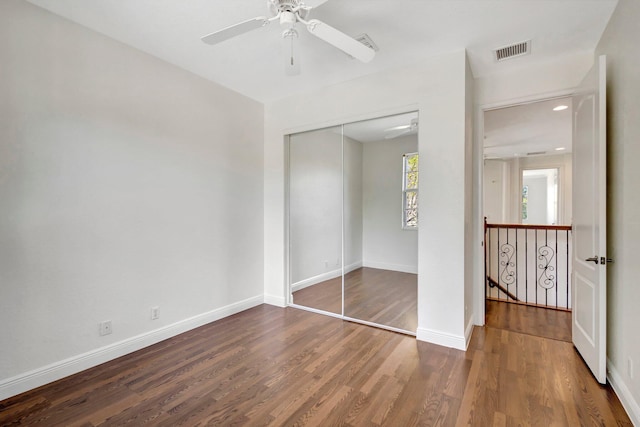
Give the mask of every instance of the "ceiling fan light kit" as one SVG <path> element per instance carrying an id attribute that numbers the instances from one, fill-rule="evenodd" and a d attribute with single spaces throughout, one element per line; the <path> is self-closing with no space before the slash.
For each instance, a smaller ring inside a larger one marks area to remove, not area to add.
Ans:
<path id="1" fill-rule="evenodd" d="M 283 42 L 283 50 L 285 54 L 285 70 L 288 75 L 299 74 L 299 61 L 295 54 L 294 41 L 299 36 L 294 26 L 298 23 L 305 25 L 309 33 L 343 51 L 348 55 L 365 63 L 369 62 L 375 57 L 375 50 L 368 46 L 323 22 L 316 19 L 307 20 L 311 9 L 327 1 L 328 0 L 268 0 L 268 6 L 271 16 L 270 18 L 258 17 L 230 26 L 202 37 L 202 41 L 208 44 L 214 45 L 250 31 L 266 26 L 272 21 L 279 20 L 280 25 L 286 28 L 282 34 Z"/>

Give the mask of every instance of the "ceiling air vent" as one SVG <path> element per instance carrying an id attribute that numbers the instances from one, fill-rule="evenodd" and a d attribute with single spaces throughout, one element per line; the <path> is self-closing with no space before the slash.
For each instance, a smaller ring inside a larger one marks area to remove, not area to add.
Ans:
<path id="1" fill-rule="evenodd" d="M 542 155 L 546 154 L 546 151 L 540 151 L 536 152 L 529 152 L 525 154 L 528 156 L 533 156 Z"/>
<path id="2" fill-rule="evenodd" d="M 502 61 L 508 59 L 517 57 L 529 54 L 531 50 L 531 39 L 526 41 L 522 42 L 499 48 L 494 50 L 495 56 L 495 61 Z"/>

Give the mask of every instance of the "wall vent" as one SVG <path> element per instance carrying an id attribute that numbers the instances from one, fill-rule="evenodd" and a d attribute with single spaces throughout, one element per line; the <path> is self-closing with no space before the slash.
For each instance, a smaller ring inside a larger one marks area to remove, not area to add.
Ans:
<path id="1" fill-rule="evenodd" d="M 536 152 L 529 152 L 525 154 L 528 156 L 533 156 L 542 155 L 546 154 L 546 151 L 540 151 Z"/>
<path id="2" fill-rule="evenodd" d="M 501 61 L 525 55 L 530 54 L 531 50 L 531 40 L 525 41 L 495 49 L 494 48 L 495 60 L 497 61 Z"/>

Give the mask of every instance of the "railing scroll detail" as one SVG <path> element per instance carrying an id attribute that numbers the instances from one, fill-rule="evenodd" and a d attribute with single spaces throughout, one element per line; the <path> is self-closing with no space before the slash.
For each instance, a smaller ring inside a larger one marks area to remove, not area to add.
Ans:
<path id="1" fill-rule="evenodd" d="M 485 292 L 487 298 L 519 304 L 539 306 L 570 311 L 572 298 L 570 282 L 572 257 L 571 240 L 572 226 L 513 224 L 490 224 L 485 222 L 485 245 L 484 243 L 486 282 Z"/>

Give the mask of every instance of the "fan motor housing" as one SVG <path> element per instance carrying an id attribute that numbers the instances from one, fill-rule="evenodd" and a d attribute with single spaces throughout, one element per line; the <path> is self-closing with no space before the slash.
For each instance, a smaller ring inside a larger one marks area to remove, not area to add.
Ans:
<path id="1" fill-rule="evenodd" d="M 283 12 L 281 12 L 280 17 L 280 25 L 285 26 L 291 26 L 296 23 L 297 19 L 294 13 L 287 11 Z"/>
<path id="2" fill-rule="evenodd" d="M 299 0 L 270 0 L 269 5 L 275 15 L 279 12 L 294 12 L 300 7 L 301 1 Z"/>

